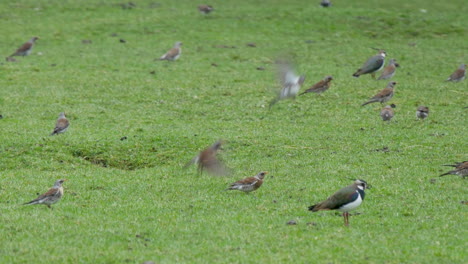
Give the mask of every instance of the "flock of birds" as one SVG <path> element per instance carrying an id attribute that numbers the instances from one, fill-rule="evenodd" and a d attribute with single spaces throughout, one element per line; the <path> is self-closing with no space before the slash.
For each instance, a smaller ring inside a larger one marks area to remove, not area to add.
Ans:
<path id="1" fill-rule="evenodd" d="M 371 187 L 366 181 L 357 178 L 352 184 L 339 190 L 323 201 L 309 207 L 310 211 L 314 212 L 324 210 L 337 210 L 343 212 L 345 226 L 349 226 L 349 211 L 356 209 L 363 202 L 365 195 L 364 190 Z M 296 76 L 289 61 L 278 61 L 278 70 L 280 78 L 281 88 L 276 96 L 270 103 L 270 108 L 281 100 L 312 93 L 323 93 L 330 88 L 333 77 L 327 76 L 303 92 L 299 94 L 300 89 L 305 80 L 305 76 Z M 184 166 L 188 167 L 193 164 L 197 164 L 200 175 L 205 171 L 215 175 L 229 175 L 229 170 L 217 157 L 217 153 L 224 142 L 220 140 L 203 150 Z M 387 80 L 393 77 L 399 65 L 394 58 L 389 61 L 388 65 L 384 68 L 386 54 L 385 50 L 378 50 L 378 54 L 368 59 L 352 76 L 357 77 L 370 73 L 374 79 L 377 72 L 384 69 L 377 80 Z M 67 179 L 61 179 L 56 181 L 53 187 L 25 205 L 43 204 L 49 207 L 60 200 L 64 194 L 63 184 Z M 262 186 L 264 178 L 269 172 L 261 171 L 256 175 L 232 183 L 226 190 L 237 190 L 247 193 L 254 191 Z M 385 103 L 393 97 L 396 81 L 390 81 L 385 88 L 365 102 L 362 106 L 376 102 Z M 14 56 L 28 56 L 39 37 L 33 37 L 16 50 L 13 54 L 5 59 L 11 62 L 15 61 Z M 463 178 L 468 177 L 468 160 L 450 165 L 443 165 L 454 167 L 454 169 L 439 176 L 452 175 L 457 175 Z M 69 121 L 66 117 L 64 112 L 60 112 L 51 136 L 66 132 L 70 125 Z M 180 58 L 182 51 L 182 42 L 176 42 L 172 48 L 158 59 L 163 60 L 174 61 Z M 450 75 L 447 81 L 458 82 L 464 80 L 466 75 L 466 64 L 462 64 L 457 70 Z M 394 115 L 395 104 L 384 106 L 380 113 L 382 120 L 390 121 Z M 419 106 L 416 111 L 417 118 L 424 119 L 429 116 L 429 108 L 425 106 Z M 204 14 L 208 14 L 214 10 L 211 5 L 199 5 L 198 10 Z M 325 7 L 331 6 L 331 1 L 323 0 L 320 4 Z"/>

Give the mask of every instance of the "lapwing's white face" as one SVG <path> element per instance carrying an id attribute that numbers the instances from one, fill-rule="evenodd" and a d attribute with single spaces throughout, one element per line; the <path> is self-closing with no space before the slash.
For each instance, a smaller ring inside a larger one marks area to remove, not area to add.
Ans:
<path id="1" fill-rule="evenodd" d="M 370 188 L 366 181 L 358 179 L 358 180 L 355 181 L 356 184 L 358 188 L 362 190 Z"/>

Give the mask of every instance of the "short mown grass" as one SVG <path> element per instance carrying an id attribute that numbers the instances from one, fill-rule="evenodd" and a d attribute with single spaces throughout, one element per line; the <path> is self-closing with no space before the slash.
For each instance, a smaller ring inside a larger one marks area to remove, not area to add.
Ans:
<path id="1" fill-rule="evenodd" d="M 321 8 L 318 1 L 212 1 L 215 11 L 206 17 L 197 12 L 194 1 L 133 1 L 133 7 L 124 1 L 20 1 L 0 1 L 0 20 L 3 36 L 0 40 L 0 54 L 7 56 L 32 36 L 40 37 L 31 55 L 12 62 L 0 62 L 0 128 L 0 232 L 0 263 L 141 263 L 147 260 L 164 263 L 467 263 L 467 205 L 460 202 L 468 200 L 465 181 L 456 176 L 436 177 L 451 168 L 440 166 L 467 159 L 467 82 L 451 83 L 443 82 L 460 64 L 468 62 L 466 15 L 468 11 L 465 1 L 335 1 L 332 8 Z M 386 81 L 376 81 L 366 75 L 357 79 L 350 76 L 375 51 L 370 48 L 383 48 L 401 64 L 393 80 L 398 82 L 392 103 L 397 105 L 395 119 L 385 124 L 379 117 L 380 105 L 359 106 L 386 85 Z M 306 87 L 329 75 L 335 77 L 331 89 L 322 95 L 308 94 L 293 100 L 280 101 L 269 111 L 268 105 L 277 87 L 274 60 L 286 52 L 295 60 L 298 74 L 306 74 Z M 364 179 L 372 185 L 363 204 L 351 215 L 349 228 L 344 227 L 342 217 L 336 212 L 309 213 L 307 207 L 349 184 L 354 177 Z M 227 177 L 198 175 L 195 167 L 184 170 L 183 165 L 201 150 L 219 139 L 227 140 L 220 156 L 234 173 Z M 46 190 L 58 178 L 67 178 L 64 198 L 51 210 L 44 206 L 21 206 Z M 263 186 L 251 195 L 222 191 L 233 181 L 256 174 L 262 170 L 269 171 Z M 50 137 L 58 112 L 67 112 L 71 125 L 66 134 Z M 155 61 L 177 41 L 183 41 L 183 54 L 177 62 Z M 416 121 L 415 112 L 418 105 L 428 105 L 431 111 L 428 120 Z M 286 225 L 292 219 L 297 225 Z"/>

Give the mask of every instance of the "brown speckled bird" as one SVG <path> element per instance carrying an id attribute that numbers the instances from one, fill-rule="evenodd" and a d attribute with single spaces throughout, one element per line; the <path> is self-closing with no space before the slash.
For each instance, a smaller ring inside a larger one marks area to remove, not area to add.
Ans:
<path id="1" fill-rule="evenodd" d="M 387 87 L 382 90 L 368 101 L 361 105 L 362 106 L 364 106 L 371 103 L 377 102 L 384 103 L 388 101 L 393 97 L 394 93 L 394 86 L 398 83 L 393 81 L 387 84 Z"/>
<path id="2" fill-rule="evenodd" d="M 200 152 L 200 153 L 185 165 L 185 169 L 186 168 L 195 163 L 197 163 L 200 176 L 204 170 L 212 174 L 221 176 L 229 173 L 228 169 L 225 166 L 216 156 L 218 151 L 223 143 L 223 141 L 219 140 L 209 147 Z"/>
<path id="3" fill-rule="evenodd" d="M 367 74 L 371 74 L 374 79 L 375 77 L 375 72 L 376 72 L 382 69 L 384 65 L 386 54 L 387 53 L 383 50 L 379 50 L 378 54 L 370 58 L 364 63 L 362 67 L 357 70 L 353 75 L 353 77 L 359 77 L 360 75 Z"/>
<path id="4" fill-rule="evenodd" d="M 32 37 L 28 42 L 24 43 L 21 47 L 16 50 L 17 51 L 8 57 L 19 56 L 25 56 L 29 55 L 35 43 L 35 41 L 39 39 L 38 37 Z"/>
<path id="5" fill-rule="evenodd" d="M 55 182 L 54 186 L 45 193 L 41 195 L 37 198 L 29 202 L 24 204 L 25 205 L 44 204 L 51 208 L 51 205 L 59 201 L 62 197 L 64 192 L 62 184 L 67 179 L 60 179 Z"/>
<path id="6" fill-rule="evenodd" d="M 383 108 L 380 113 L 380 115 L 383 121 L 390 121 L 394 116 L 394 111 L 393 109 L 394 107 L 393 103 L 392 105 L 388 105 Z"/>
<path id="7" fill-rule="evenodd" d="M 420 119 L 426 119 L 424 118 L 428 117 L 429 113 L 429 108 L 425 106 L 419 106 L 417 109 L 416 113 L 416 117 Z"/>
<path id="8" fill-rule="evenodd" d="M 238 190 L 247 193 L 257 190 L 263 184 L 263 180 L 265 176 L 269 172 L 263 171 L 253 177 L 249 177 L 239 181 L 232 183 L 230 187 L 225 190 Z"/>
<path id="9" fill-rule="evenodd" d="M 468 161 L 464 161 L 464 162 L 455 163 L 454 165 L 443 165 L 446 166 L 450 166 L 455 168 L 455 169 L 446 173 L 440 175 L 441 178 L 441 176 L 450 175 L 457 175 L 463 178 L 467 177 L 468 175 Z"/>
<path id="10" fill-rule="evenodd" d="M 466 64 L 461 64 L 457 70 L 454 71 L 446 81 L 450 81 L 457 82 L 464 80 L 466 76 Z"/>
<path id="11" fill-rule="evenodd" d="M 400 66 L 396 61 L 395 59 L 390 59 L 389 63 L 388 64 L 384 69 L 381 74 L 378 80 L 383 80 L 390 79 L 395 75 L 396 69 L 396 68 Z"/>
<path id="12" fill-rule="evenodd" d="M 57 134 L 66 132 L 70 124 L 68 120 L 65 116 L 65 113 L 63 112 L 62 111 L 59 115 L 58 119 L 57 119 L 55 127 L 53 131 L 50 135 L 57 135 Z"/>
<path id="13" fill-rule="evenodd" d="M 180 56 L 182 52 L 181 48 L 182 44 L 182 42 L 176 42 L 173 48 L 171 49 L 158 59 L 160 60 L 164 60 L 173 61 L 177 60 Z"/>
<path id="14" fill-rule="evenodd" d="M 322 80 L 312 86 L 299 95 L 303 95 L 307 93 L 313 92 L 314 93 L 321 93 L 329 89 L 331 85 L 331 80 L 332 82 L 333 78 L 332 76 L 327 76 Z"/>
<path id="15" fill-rule="evenodd" d="M 199 5 L 198 8 L 199 12 L 206 15 L 207 14 L 208 14 L 214 10 L 214 8 L 210 5 Z"/>
<path id="16" fill-rule="evenodd" d="M 365 197 L 364 189 L 370 189 L 370 187 L 366 181 L 357 179 L 354 183 L 337 191 L 331 196 L 324 201 L 308 207 L 309 211 L 315 212 L 323 210 L 337 210 L 343 213 L 345 227 L 349 225 L 349 211 L 356 209 L 361 204 Z"/>

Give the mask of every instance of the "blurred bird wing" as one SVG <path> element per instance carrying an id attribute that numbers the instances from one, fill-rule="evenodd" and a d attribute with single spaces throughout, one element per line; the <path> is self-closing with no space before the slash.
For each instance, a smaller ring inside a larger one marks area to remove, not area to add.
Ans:
<path id="1" fill-rule="evenodd" d="M 190 166 L 195 163 L 198 163 L 199 161 L 199 155 L 197 155 L 184 165 L 184 168 L 188 168 Z"/>

